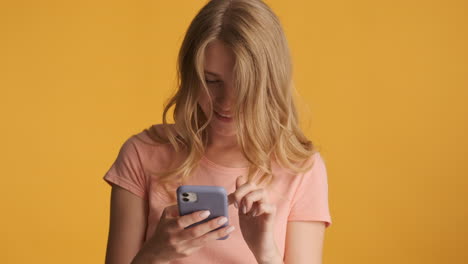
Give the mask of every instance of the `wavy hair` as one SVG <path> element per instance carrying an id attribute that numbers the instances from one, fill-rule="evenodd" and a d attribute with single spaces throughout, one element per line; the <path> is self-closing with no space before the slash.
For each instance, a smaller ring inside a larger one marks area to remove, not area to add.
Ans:
<path id="1" fill-rule="evenodd" d="M 184 157 L 180 162 L 172 164 L 171 168 L 166 171 L 157 173 L 159 182 L 174 201 L 175 196 L 168 186 L 175 182 L 174 187 L 187 181 L 205 152 L 208 136 L 208 125 L 214 114 L 209 110 L 209 116 L 205 116 L 198 103 L 200 93 L 210 94 L 204 76 L 204 52 L 207 45 L 214 40 L 220 40 L 232 50 L 235 56 L 235 61 L 233 70 L 235 98 L 233 113 L 237 129 L 237 139 L 244 155 L 249 162 L 248 181 L 255 181 L 260 184 L 270 184 L 273 179 L 271 163 L 274 159 L 281 167 L 288 168 L 297 173 L 308 170 L 312 165 L 306 167 L 304 162 L 316 152 L 315 147 L 306 137 L 300 128 L 295 101 L 296 92 L 292 79 L 292 64 L 288 44 L 279 19 L 267 4 L 260 0 L 211 0 L 204 5 L 192 21 L 186 32 L 178 55 L 177 68 L 177 91 L 166 103 L 163 113 L 163 133 L 154 132 L 153 138 L 158 142 L 171 144 L 177 152 L 182 152 Z M 172 106 L 174 123 L 170 129 L 167 119 L 167 115 Z M 213 104 L 210 96 L 211 110 Z"/>

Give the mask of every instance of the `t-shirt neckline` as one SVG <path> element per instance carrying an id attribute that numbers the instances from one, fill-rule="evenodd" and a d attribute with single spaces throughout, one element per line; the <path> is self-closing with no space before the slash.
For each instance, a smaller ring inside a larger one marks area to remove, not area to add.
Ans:
<path id="1" fill-rule="evenodd" d="M 229 172 L 243 172 L 249 169 L 249 167 L 229 167 L 218 164 L 208 159 L 204 154 L 201 159 L 201 162 L 205 165 L 212 168 Z"/>

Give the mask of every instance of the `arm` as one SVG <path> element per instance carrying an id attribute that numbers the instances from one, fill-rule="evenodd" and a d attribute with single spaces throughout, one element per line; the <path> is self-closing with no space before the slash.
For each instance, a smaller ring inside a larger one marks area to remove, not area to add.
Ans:
<path id="1" fill-rule="evenodd" d="M 286 264 L 322 264 L 322 255 L 325 227 L 324 221 L 289 221 L 287 227 L 286 241 L 285 248 L 285 254 L 284 259 Z"/>
<path id="2" fill-rule="evenodd" d="M 110 221 L 107 248 L 105 262 L 107 264 L 129 264 L 138 252 L 142 246 L 144 239 L 147 222 L 147 207 L 146 202 L 134 194 L 112 183 L 110 214 Z"/>

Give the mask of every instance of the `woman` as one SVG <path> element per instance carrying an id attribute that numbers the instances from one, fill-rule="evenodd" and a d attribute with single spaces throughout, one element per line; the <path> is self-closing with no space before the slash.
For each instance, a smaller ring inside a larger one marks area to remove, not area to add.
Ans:
<path id="1" fill-rule="evenodd" d="M 286 263 L 321 263 L 325 228 L 332 224 L 328 206 L 327 174 L 324 162 L 312 143 L 300 130 L 293 95 L 291 60 L 286 39 L 279 20 L 268 6 L 260 0 L 212 0 L 201 9 L 188 28 L 178 58 L 179 89 L 166 106 L 163 115 L 163 124 L 154 125 L 130 137 L 123 145 L 116 160 L 103 179 L 112 185 L 110 226 L 106 257 L 106 263 Z M 179 217 L 175 203 L 175 189 L 181 184 L 222 186 L 229 192 L 229 225 L 214 232 L 209 232 L 223 224 L 220 217 L 189 229 L 184 228 L 207 217 L 199 212 Z M 165 116 L 174 105 L 174 124 L 168 124 Z M 229 234 L 228 240 L 216 240 Z"/>

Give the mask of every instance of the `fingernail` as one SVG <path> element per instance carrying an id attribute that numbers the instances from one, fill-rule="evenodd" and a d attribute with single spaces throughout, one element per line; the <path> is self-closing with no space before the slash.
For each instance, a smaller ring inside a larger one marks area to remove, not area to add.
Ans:
<path id="1" fill-rule="evenodd" d="M 205 218 L 209 216 L 210 215 L 210 211 L 206 210 L 207 211 L 204 211 L 200 213 L 200 217 Z"/>
<path id="2" fill-rule="evenodd" d="M 225 217 L 223 217 L 218 220 L 218 224 L 221 225 L 227 222 L 227 218 Z"/>
<path id="3" fill-rule="evenodd" d="M 230 226 L 226 231 L 228 233 L 232 232 L 235 228 L 234 226 Z"/>
<path id="4" fill-rule="evenodd" d="M 247 210 L 246 206 L 244 205 L 242 208 L 243 213 L 246 214 Z"/>
<path id="5" fill-rule="evenodd" d="M 258 211 L 258 209 L 255 209 L 252 215 L 252 217 L 255 217 L 257 215 Z"/>
<path id="6" fill-rule="evenodd" d="M 255 211 L 256 210 L 252 208 L 249 213 L 249 216 L 252 217 L 253 217 Z"/>
<path id="7" fill-rule="evenodd" d="M 238 210 L 238 205 L 237 201 L 234 201 L 234 205 Z"/>

